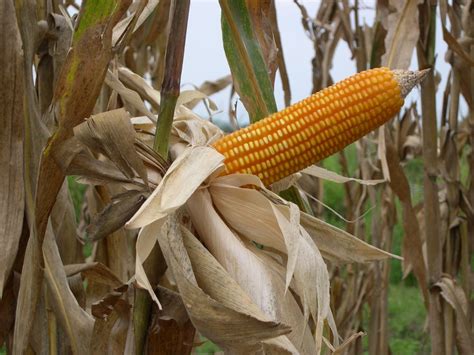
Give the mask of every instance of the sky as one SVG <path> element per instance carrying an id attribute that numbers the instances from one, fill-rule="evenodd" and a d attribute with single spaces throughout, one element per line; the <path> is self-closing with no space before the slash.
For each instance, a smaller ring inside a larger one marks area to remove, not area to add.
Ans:
<path id="1" fill-rule="evenodd" d="M 199 85 L 206 80 L 215 80 L 230 73 L 223 48 L 220 23 L 220 8 L 217 0 L 191 0 L 188 28 L 182 76 L 183 89 L 190 89 L 189 83 Z M 299 10 L 292 0 L 276 0 L 278 21 L 288 73 L 292 95 L 292 104 L 310 95 L 312 86 L 311 60 L 314 52 L 312 43 L 306 35 L 301 24 L 301 15 Z M 345 42 L 341 40 L 335 54 L 331 74 L 336 82 L 355 73 L 355 64 L 350 61 L 350 52 Z M 441 73 L 444 80 L 440 83 L 443 90 L 450 66 L 443 60 L 446 47 L 441 35 L 441 29 L 437 28 L 437 49 L 438 55 L 436 67 Z M 230 88 L 218 94 L 212 96 L 213 100 L 223 112 L 213 117 L 217 122 L 221 119 L 226 119 Z M 375 15 L 375 1 L 366 0 L 360 2 L 362 10 L 360 12 L 361 23 L 365 22 L 372 26 Z M 283 93 L 278 73 L 275 85 L 275 95 L 279 109 L 284 108 Z M 299 0 L 306 7 L 310 16 L 314 16 L 319 6 L 320 1 Z M 243 106 L 239 101 L 237 109 L 237 115 L 242 126 L 248 123 L 248 117 Z M 195 110 L 205 118 L 209 115 L 201 104 Z M 419 96 L 419 90 L 415 90 L 408 98 L 406 105 Z M 416 57 L 414 54 L 410 69 L 417 69 Z M 441 101 L 442 89 L 437 101 L 438 113 L 441 109 Z"/>

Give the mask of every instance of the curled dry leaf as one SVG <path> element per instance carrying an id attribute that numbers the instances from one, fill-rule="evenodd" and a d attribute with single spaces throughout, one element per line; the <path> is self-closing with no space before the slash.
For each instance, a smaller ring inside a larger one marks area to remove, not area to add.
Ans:
<path id="1" fill-rule="evenodd" d="M 193 112 L 188 109 L 181 107 L 182 108 L 177 110 L 181 113 L 177 118 L 176 116 L 172 129 L 172 142 L 184 142 L 193 146 L 200 146 L 210 144 L 223 136 L 223 132 L 215 125 L 196 116 Z M 177 154 L 172 147 L 171 154 L 176 157 Z"/>
<path id="2" fill-rule="evenodd" d="M 211 185 L 210 190 L 213 201 L 225 221 L 242 236 L 265 246 L 273 248 L 287 255 L 288 259 L 286 267 L 286 287 L 287 289 L 293 276 L 297 281 L 298 291 L 303 303 L 303 308 L 309 308 L 315 321 L 321 318 L 325 320 L 329 311 L 329 279 L 326 267 L 317 248 L 309 237 L 300 227 L 300 211 L 294 204 L 276 205 L 255 189 L 241 188 L 241 186 L 252 185 L 260 182 L 256 177 L 244 174 L 230 178 L 224 177 L 216 179 Z M 319 313 L 315 310 L 317 305 Z"/>
<path id="3" fill-rule="evenodd" d="M 217 106 L 205 93 L 201 92 L 198 90 L 183 90 L 185 91 L 181 91 L 176 104 L 177 106 L 184 105 L 184 104 L 198 100 L 206 100 L 209 104 L 210 109 L 213 111 L 217 111 Z"/>
<path id="4" fill-rule="evenodd" d="M 441 289 L 441 295 L 454 310 L 456 317 L 456 342 L 458 350 L 461 354 L 472 354 L 474 351 L 474 336 L 472 332 L 472 327 L 468 312 L 469 303 L 463 290 L 451 276 L 445 275 L 434 285 Z"/>
<path id="5" fill-rule="evenodd" d="M 308 232 L 320 250 L 324 258 L 336 263 L 351 263 L 355 262 L 362 263 L 386 259 L 391 257 L 401 259 L 400 257 L 377 248 L 346 232 L 323 221 L 305 213 L 301 213 L 301 224 Z"/>
<path id="6" fill-rule="evenodd" d="M 97 241 L 111 234 L 124 226 L 127 221 L 134 215 L 144 202 L 146 199 L 146 194 L 142 191 L 132 190 L 116 196 L 115 196 L 109 204 L 102 210 L 98 216 L 96 216 L 87 229 L 88 237 L 91 241 Z"/>
<path id="7" fill-rule="evenodd" d="M 210 175 L 223 167 L 223 156 L 212 148 L 206 147 L 191 147 L 187 149 L 174 161 L 158 186 L 151 195 L 127 224 L 127 228 L 135 228 L 142 227 L 167 216 L 185 203 L 193 193 Z"/>
<path id="8" fill-rule="evenodd" d="M 213 81 L 206 81 L 195 89 L 200 92 L 207 96 L 209 96 L 215 93 L 219 92 L 227 87 L 232 84 L 232 75 L 228 75 Z M 196 99 L 188 102 L 186 106 L 191 109 L 195 107 L 200 101 L 200 99 Z"/>
<path id="9" fill-rule="evenodd" d="M 182 226 L 183 240 L 186 248 L 198 283 L 205 293 L 214 299 L 231 308 L 260 319 L 269 320 L 260 309 L 230 276 L 221 265 L 212 255 L 196 238 L 191 232 Z M 292 353 L 297 351 L 285 336 L 279 336 L 271 340 L 267 340 L 263 342 L 285 350 Z"/>
<path id="10" fill-rule="evenodd" d="M 135 140 L 135 132 L 131 123 L 129 114 L 123 109 L 118 109 L 91 116 L 87 121 L 74 128 L 75 137 L 84 144 L 93 150 L 103 154 L 116 164 L 116 165 L 126 177 L 132 178 L 137 174 L 147 185 L 147 176 L 145 166 L 134 148 Z"/>
<path id="11" fill-rule="evenodd" d="M 121 82 L 130 89 L 136 91 L 140 96 L 148 101 L 157 112 L 158 112 L 161 98 L 160 92 L 154 89 L 145 79 L 133 72 L 129 69 L 125 67 L 119 67 L 118 70 L 119 78 Z M 151 121 L 156 122 L 155 118 Z"/>
<path id="12" fill-rule="evenodd" d="M 131 107 L 149 118 L 154 122 L 157 122 L 154 114 L 150 112 L 141 98 L 136 91 L 126 88 L 116 75 L 114 75 L 109 69 L 105 79 L 105 83 L 118 93 L 125 102 L 131 106 Z"/>
<path id="13" fill-rule="evenodd" d="M 108 267 L 103 264 L 99 262 L 90 262 L 92 263 L 72 264 L 63 266 L 67 277 L 69 277 L 80 273 L 83 277 L 93 282 L 100 283 L 112 287 L 116 288 L 122 285 L 122 282 L 119 277 L 112 272 Z"/>
<path id="14" fill-rule="evenodd" d="M 339 183 L 346 183 L 352 181 L 359 183 L 363 185 L 368 185 L 370 186 L 380 184 L 386 181 L 382 179 L 374 180 L 367 180 L 347 177 L 340 175 L 336 173 L 315 165 L 312 165 L 301 172 L 315 177 L 334 182 Z"/>
<path id="15" fill-rule="evenodd" d="M 138 286 L 147 290 L 150 296 L 160 309 L 162 308 L 160 303 L 154 291 L 155 285 L 152 286 L 147 276 L 143 266 L 144 262 L 150 254 L 157 241 L 158 236 L 165 221 L 163 217 L 162 219 L 153 222 L 141 228 L 137 240 L 136 245 L 135 268 L 135 279 Z"/>
<path id="16" fill-rule="evenodd" d="M 252 309 L 245 300 L 249 298 L 243 298 L 236 302 L 230 298 L 229 293 L 223 290 L 219 293 L 221 300 L 216 300 L 205 293 L 199 286 L 190 258 L 183 240 L 183 235 L 178 223 L 172 216 L 167 222 L 163 234 L 159 240 L 163 253 L 172 272 L 185 305 L 194 324 L 202 334 L 210 338 L 225 349 L 246 350 L 258 350 L 261 341 L 279 336 L 288 332 L 288 327 L 273 321 L 259 318 L 259 314 L 253 314 L 247 311 Z M 189 232 L 185 232 L 189 248 L 198 248 L 193 251 L 203 253 L 204 249 L 200 244 Z M 240 292 L 238 286 L 227 277 L 226 279 L 219 278 L 220 282 L 228 280 L 228 286 L 233 287 L 233 291 Z M 194 254 L 194 260 L 198 262 L 199 254 Z M 213 265 L 205 264 L 215 268 L 219 265 L 214 261 Z M 206 270 L 200 270 L 202 278 L 207 276 L 202 273 Z M 211 273 L 208 277 L 212 275 L 212 269 L 206 269 Z M 219 268 L 222 276 L 223 270 Z"/>
<path id="17" fill-rule="evenodd" d="M 316 352 L 315 341 L 311 335 L 311 331 L 306 323 L 302 312 L 292 292 L 285 292 L 285 277 L 276 272 L 255 254 L 252 250 L 248 249 L 239 237 L 230 229 L 214 207 L 208 190 L 203 189 L 195 192 L 188 201 L 187 206 L 194 225 L 202 241 L 212 254 L 230 275 L 269 318 L 278 320 L 292 327 L 292 332 L 286 336 L 298 350 L 304 353 L 312 353 Z"/>
<path id="18" fill-rule="evenodd" d="M 61 146 L 54 155 L 55 160 L 65 174 L 70 175 L 78 176 L 78 180 L 82 182 L 94 185 L 101 185 L 108 183 L 122 184 L 126 187 L 129 183 L 133 187 L 144 187 L 143 183 L 139 183 L 127 177 L 109 160 L 99 160 L 95 158 L 85 146 L 74 137 L 72 137 Z"/>

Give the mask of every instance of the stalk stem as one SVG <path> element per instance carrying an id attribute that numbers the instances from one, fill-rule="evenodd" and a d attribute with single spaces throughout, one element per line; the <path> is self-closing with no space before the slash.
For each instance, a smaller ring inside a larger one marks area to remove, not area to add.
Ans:
<path id="1" fill-rule="evenodd" d="M 437 130 L 436 107 L 436 87 L 434 79 L 434 71 L 432 70 L 426 74 L 426 78 L 421 84 L 422 127 L 423 145 L 424 189 L 424 204 L 425 234 L 427 250 L 429 305 L 429 323 L 431 339 L 431 349 L 433 354 L 445 354 L 445 338 L 443 320 L 443 304 L 439 289 L 433 285 L 441 278 L 442 270 L 442 250 L 440 230 L 440 212 L 437 181 Z M 419 65 L 434 66 L 435 50 L 436 1 L 429 1 L 430 12 L 427 36 L 424 46 L 418 45 L 417 52 Z"/>
<path id="2" fill-rule="evenodd" d="M 169 148 L 169 139 L 174 117 L 176 103 L 180 93 L 180 85 L 188 20 L 190 0 L 176 0 L 174 4 L 171 27 L 169 32 L 173 37 L 168 39 L 165 63 L 165 71 L 161 91 L 162 96 L 154 144 L 154 150 L 161 155 L 163 159 L 167 160 Z M 150 295 L 144 290 L 136 290 L 135 296 L 134 321 L 136 352 L 138 355 L 144 353 L 146 346 L 146 336 L 148 331 L 152 306 L 152 301 Z M 164 273 L 166 269 L 165 261 L 158 244 L 156 244 L 153 250 L 144 264 L 144 269 L 149 278 L 152 285 L 157 284 Z"/>
<path id="3" fill-rule="evenodd" d="M 162 100 L 158 117 L 157 131 L 155 136 L 154 149 L 166 159 L 168 154 L 169 137 L 171 130 L 176 104 L 180 91 L 180 85 L 183 61 L 189 11 L 190 4 L 190 0 L 180 0 L 175 2 L 173 13 L 173 18 L 170 30 L 170 34 L 174 37 L 168 41 L 165 63 L 165 72 L 161 90 Z"/>

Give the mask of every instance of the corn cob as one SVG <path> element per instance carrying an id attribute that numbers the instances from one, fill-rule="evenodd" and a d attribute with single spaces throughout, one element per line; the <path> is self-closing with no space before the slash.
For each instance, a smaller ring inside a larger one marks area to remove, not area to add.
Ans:
<path id="1" fill-rule="evenodd" d="M 362 137 L 391 119 L 402 107 L 406 95 L 424 76 L 424 72 L 413 72 L 383 68 L 376 68 L 355 75 L 346 79 L 247 127 L 226 136 L 214 143 L 214 148 L 225 156 L 225 174 L 242 173 L 257 175 L 266 186 L 283 178 L 301 170 L 329 156 Z"/>

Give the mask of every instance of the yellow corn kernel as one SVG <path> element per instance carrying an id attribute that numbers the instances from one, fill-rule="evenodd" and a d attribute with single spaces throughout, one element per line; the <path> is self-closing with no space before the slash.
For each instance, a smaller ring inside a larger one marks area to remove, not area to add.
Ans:
<path id="1" fill-rule="evenodd" d="M 352 76 L 252 125 L 221 138 L 212 146 L 225 156 L 226 174 L 251 172 L 261 178 L 262 182 L 267 186 L 283 178 L 301 170 L 329 156 L 360 138 L 389 120 L 399 111 L 404 102 L 404 98 L 414 85 L 424 78 L 424 72 L 393 71 L 387 68 L 376 68 Z"/>

